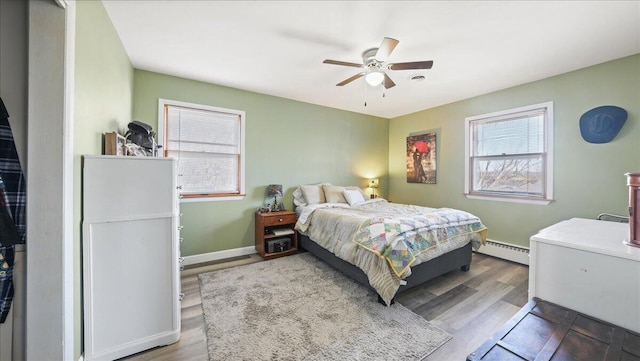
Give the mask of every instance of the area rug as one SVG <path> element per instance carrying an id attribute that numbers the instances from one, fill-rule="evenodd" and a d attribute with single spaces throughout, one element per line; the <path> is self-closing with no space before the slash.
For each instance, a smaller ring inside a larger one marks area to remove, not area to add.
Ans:
<path id="1" fill-rule="evenodd" d="M 209 360 L 421 360 L 452 337 L 398 303 L 388 307 L 377 302 L 375 293 L 343 275 L 309 253 L 304 253 L 286 257 L 205 273 L 199 275 Z"/>

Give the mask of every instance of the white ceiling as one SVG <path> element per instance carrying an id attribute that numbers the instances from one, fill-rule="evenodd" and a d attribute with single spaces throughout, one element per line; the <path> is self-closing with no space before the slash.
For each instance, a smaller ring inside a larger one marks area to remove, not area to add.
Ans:
<path id="1" fill-rule="evenodd" d="M 135 69 L 152 71 L 355 112 L 391 118 L 548 77 L 634 54 L 640 53 L 640 1 L 204 1 L 102 0 Z M 357 73 L 359 69 L 321 63 L 325 58 L 361 64 L 361 53 L 368 48 L 378 47 L 385 36 L 399 39 L 399 44 L 386 61 L 391 62 L 434 60 L 432 70 L 387 71 L 397 86 L 382 92 L 382 86 L 365 88 L 363 77 L 341 88 L 334 85 Z M 408 78 L 420 74 L 427 78 L 419 83 Z"/>

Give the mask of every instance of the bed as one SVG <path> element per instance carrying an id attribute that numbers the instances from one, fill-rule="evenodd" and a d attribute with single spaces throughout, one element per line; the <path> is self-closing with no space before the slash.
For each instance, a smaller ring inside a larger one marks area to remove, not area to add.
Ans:
<path id="1" fill-rule="evenodd" d="M 393 203 L 381 198 L 369 199 L 360 188 L 335 186 L 327 183 L 300 186 L 294 193 L 294 202 L 298 216 L 296 228 L 300 235 L 299 246 L 308 251 L 360 283 L 374 290 L 378 295 L 378 301 L 389 306 L 397 293 L 414 287 L 443 274 L 458 269 L 466 271 L 470 268 L 472 249 L 477 249 L 486 241 L 487 230 L 478 217 L 464 211 L 448 208 L 435 208 Z"/>

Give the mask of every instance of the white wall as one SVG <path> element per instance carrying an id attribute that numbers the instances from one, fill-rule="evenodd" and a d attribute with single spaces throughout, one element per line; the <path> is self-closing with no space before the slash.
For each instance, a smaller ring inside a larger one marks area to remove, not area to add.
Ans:
<path id="1" fill-rule="evenodd" d="M 27 256 L 27 299 L 26 360 L 72 360 L 74 343 L 73 332 L 73 263 L 69 254 L 73 252 L 73 239 L 70 224 L 72 214 L 70 184 L 72 180 L 72 160 L 68 159 L 68 129 L 71 106 L 66 86 L 73 86 L 73 69 L 66 69 L 67 59 L 73 63 L 72 41 L 68 50 L 65 46 L 68 39 L 67 22 L 75 29 L 75 13 L 58 6 L 66 2 L 55 2 L 51 0 L 29 0 L 28 114 L 27 155 L 30 159 L 27 170 L 29 177 L 27 185 L 27 241 L 29 249 Z M 67 2 L 71 8 L 76 9 L 72 2 Z"/>

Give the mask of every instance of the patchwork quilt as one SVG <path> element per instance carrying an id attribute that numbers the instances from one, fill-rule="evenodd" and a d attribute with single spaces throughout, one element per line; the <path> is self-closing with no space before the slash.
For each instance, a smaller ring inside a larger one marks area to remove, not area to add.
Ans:
<path id="1" fill-rule="evenodd" d="M 393 271 L 398 277 L 402 278 L 409 268 L 416 260 L 417 255 L 434 248 L 440 242 L 444 242 L 457 236 L 480 232 L 483 241 L 485 241 L 487 230 L 478 217 L 460 210 L 445 208 L 441 208 L 429 213 L 400 217 L 373 217 L 363 222 L 355 236 L 353 241 L 362 247 L 385 259 Z"/>

